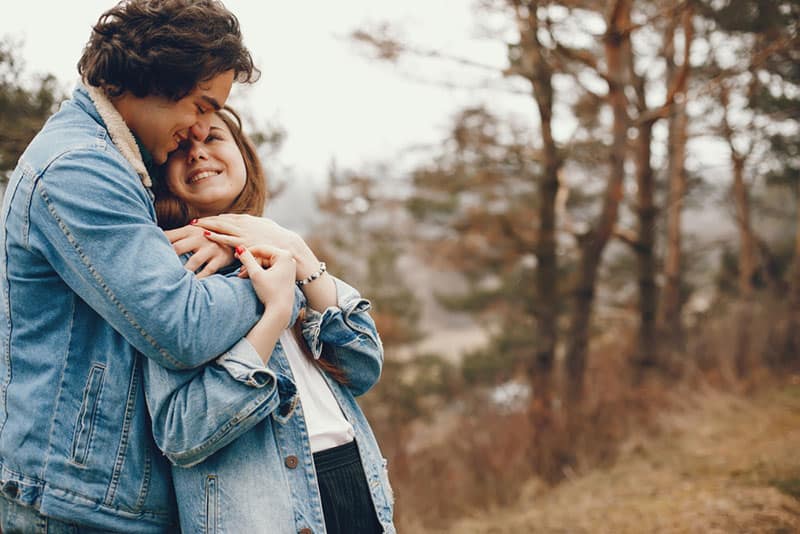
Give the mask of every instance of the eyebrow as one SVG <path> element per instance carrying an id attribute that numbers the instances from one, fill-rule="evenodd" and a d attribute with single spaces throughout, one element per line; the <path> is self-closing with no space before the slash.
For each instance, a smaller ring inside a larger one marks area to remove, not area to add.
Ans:
<path id="1" fill-rule="evenodd" d="M 219 111 L 222 107 L 215 98 L 206 95 L 202 95 L 201 98 L 211 105 L 215 111 Z"/>

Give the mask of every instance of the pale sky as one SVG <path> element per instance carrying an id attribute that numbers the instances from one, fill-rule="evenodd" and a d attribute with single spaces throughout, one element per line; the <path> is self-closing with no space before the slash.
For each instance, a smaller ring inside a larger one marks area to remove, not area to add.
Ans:
<path id="1" fill-rule="evenodd" d="M 445 137 L 449 119 L 461 106 L 476 103 L 522 106 L 522 113 L 535 113 L 529 98 L 498 96 L 497 92 L 446 89 L 414 80 L 410 77 L 450 80 L 461 85 L 486 76 L 484 72 L 464 70 L 431 60 L 402 63 L 395 66 L 366 58 L 347 37 L 352 30 L 370 22 L 387 21 L 397 25 L 408 39 L 501 67 L 505 64 L 505 48 L 496 40 L 477 38 L 478 25 L 471 0 L 361 0 L 293 2 L 230 0 L 224 2 L 240 19 L 245 39 L 263 76 L 254 87 L 234 92 L 233 100 L 261 122 L 273 121 L 281 125 L 289 135 L 279 157 L 281 165 L 288 167 L 293 180 L 322 180 L 333 157 L 340 168 L 356 168 L 383 160 L 397 161 L 401 149 L 413 145 L 436 142 Z M 0 21 L 0 35 L 24 39 L 22 54 L 28 73 L 53 73 L 69 91 L 78 77 L 75 66 L 95 20 L 114 0 L 81 0 L 77 2 L 23 0 L 6 5 Z"/>

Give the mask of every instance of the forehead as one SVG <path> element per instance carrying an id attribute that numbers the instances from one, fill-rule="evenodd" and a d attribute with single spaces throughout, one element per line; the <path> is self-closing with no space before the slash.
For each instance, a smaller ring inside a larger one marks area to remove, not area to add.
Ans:
<path id="1" fill-rule="evenodd" d="M 197 99 L 201 99 L 206 101 L 216 109 L 219 109 L 226 101 L 231 89 L 234 78 L 234 72 L 231 70 L 219 74 L 209 80 L 201 81 L 188 96 Z"/>
<path id="2" fill-rule="evenodd" d="M 210 125 L 213 130 L 215 128 L 220 129 L 228 133 L 232 133 L 230 129 L 225 122 L 218 113 L 215 113 L 211 116 Z"/>

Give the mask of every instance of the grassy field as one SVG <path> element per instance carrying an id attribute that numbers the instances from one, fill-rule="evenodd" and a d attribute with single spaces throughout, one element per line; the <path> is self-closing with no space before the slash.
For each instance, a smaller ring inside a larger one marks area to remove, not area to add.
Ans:
<path id="1" fill-rule="evenodd" d="M 658 421 L 657 435 L 636 435 L 626 441 L 616 462 L 610 468 L 574 474 L 566 481 L 551 489 L 536 481 L 527 484 L 515 505 L 461 520 L 444 532 L 464 534 L 477 533 L 710 533 L 800 533 L 800 377 L 796 377 L 789 384 L 761 390 L 745 397 L 711 391 L 695 392 L 680 397 L 676 407 Z"/>

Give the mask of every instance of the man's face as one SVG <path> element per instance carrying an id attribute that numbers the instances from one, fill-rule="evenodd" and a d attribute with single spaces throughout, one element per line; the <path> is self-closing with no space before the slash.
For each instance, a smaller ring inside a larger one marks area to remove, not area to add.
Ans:
<path id="1" fill-rule="evenodd" d="M 167 161 L 169 153 L 177 149 L 180 143 L 188 138 L 205 139 L 209 132 L 211 119 L 215 110 L 223 106 L 230 92 L 235 73 L 231 70 L 220 74 L 210 80 L 200 83 L 191 93 L 177 101 L 160 96 L 148 96 L 141 98 L 129 95 L 122 97 L 125 101 L 123 105 L 118 107 L 127 125 L 152 156 L 154 163 L 160 165 Z"/>

